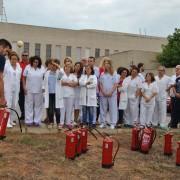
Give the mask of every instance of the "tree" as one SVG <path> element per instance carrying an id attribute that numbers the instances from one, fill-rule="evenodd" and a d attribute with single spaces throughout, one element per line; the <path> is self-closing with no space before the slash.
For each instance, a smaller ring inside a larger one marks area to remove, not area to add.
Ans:
<path id="1" fill-rule="evenodd" d="M 161 64 L 167 67 L 174 67 L 179 64 L 180 64 L 180 29 L 175 28 L 175 33 L 174 31 L 173 35 L 169 35 L 167 38 L 168 40 L 168 44 L 166 45 L 162 45 L 162 53 L 157 56 L 157 58 L 160 63 Z"/>

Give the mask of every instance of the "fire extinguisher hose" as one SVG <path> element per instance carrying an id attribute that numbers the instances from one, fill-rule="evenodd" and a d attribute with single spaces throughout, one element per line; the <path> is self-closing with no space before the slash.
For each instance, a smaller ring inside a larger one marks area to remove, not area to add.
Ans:
<path id="1" fill-rule="evenodd" d="M 116 141 L 117 145 L 117 146 L 113 159 L 113 164 L 115 161 L 115 159 L 119 150 L 120 146 L 120 143 L 118 139 L 114 137 L 111 138 L 114 139 Z"/>
<path id="2" fill-rule="evenodd" d="M 154 128 L 154 135 L 152 143 L 153 144 L 157 136 L 157 132 Z"/>
<path id="3" fill-rule="evenodd" d="M 15 113 L 17 116 L 19 123 L 19 125 L 21 133 L 22 133 L 22 127 L 20 119 L 18 112 L 14 109 L 6 107 L 6 109 L 8 109 L 14 112 L 15 112 Z"/>
<path id="4" fill-rule="evenodd" d="M 97 136 L 93 133 L 91 129 L 87 128 L 88 132 L 97 140 Z"/>
<path id="5" fill-rule="evenodd" d="M 100 131 L 95 128 L 94 129 L 100 136 L 104 138 L 105 137 Z"/>

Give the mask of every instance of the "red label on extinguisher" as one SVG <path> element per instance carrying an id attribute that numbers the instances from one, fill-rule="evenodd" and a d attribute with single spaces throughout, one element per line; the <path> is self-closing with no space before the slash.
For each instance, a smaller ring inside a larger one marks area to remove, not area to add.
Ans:
<path id="1" fill-rule="evenodd" d="M 85 136 L 85 132 L 84 133 L 83 131 L 82 136 Z"/>
<path id="2" fill-rule="evenodd" d="M 71 138 L 71 143 L 75 142 L 74 141 L 74 138 Z"/>

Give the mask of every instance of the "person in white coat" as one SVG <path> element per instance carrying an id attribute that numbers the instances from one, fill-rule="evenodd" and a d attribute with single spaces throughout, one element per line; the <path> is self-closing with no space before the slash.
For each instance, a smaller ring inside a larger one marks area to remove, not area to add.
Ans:
<path id="1" fill-rule="evenodd" d="M 61 114 L 60 121 L 60 127 L 63 127 L 65 123 L 69 129 L 73 127 L 72 117 L 74 101 L 75 93 L 75 88 L 78 84 L 77 77 L 73 74 L 73 70 L 72 66 L 65 66 L 64 69 L 64 74 L 61 80 L 62 90 L 63 88 L 63 97 L 64 107 L 60 109 Z"/>
<path id="2" fill-rule="evenodd" d="M 10 56 L 9 57 L 9 63 L 5 65 L 3 76 L 4 76 L 4 82 L 5 98 L 7 102 L 7 105 L 8 107 L 14 109 L 15 111 L 18 103 L 20 87 L 21 69 L 18 65 L 19 58 L 17 54 L 15 52 L 11 52 Z M 8 121 L 7 127 L 9 128 L 14 127 L 12 126 L 16 124 L 13 121 L 13 117 L 12 119 L 13 112 L 11 111 L 9 120 Z"/>
<path id="3" fill-rule="evenodd" d="M 97 88 L 97 78 L 95 74 L 94 75 L 94 70 L 92 66 L 88 65 L 85 68 L 85 74 L 82 75 L 79 81 L 80 89 L 80 104 L 82 107 L 82 122 L 85 126 L 86 125 L 88 124 L 90 128 L 93 127 L 94 111 L 94 107 L 97 107 L 96 86 Z"/>
<path id="4" fill-rule="evenodd" d="M 117 73 L 113 71 L 113 69 L 111 61 L 108 57 L 104 57 L 103 60 L 104 73 L 102 73 L 99 80 L 100 86 L 100 123 L 100 128 L 104 128 L 106 125 L 106 117 L 107 111 L 109 108 L 110 118 L 110 128 L 113 129 L 114 129 L 117 122 L 117 110 L 118 112 L 117 103 L 117 86 L 118 80 Z"/>
<path id="5" fill-rule="evenodd" d="M 23 74 L 23 86 L 25 94 L 25 124 L 29 126 L 33 126 L 32 125 L 36 126 L 40 126 L 43 110 L 43 81 L 45 70 L 42 64 L 41 58 L 37 56 L 34 56 L 29 59 L 30 64 L 26 66 L 26 67 Z"/>
<path id="6" fill-rule="evenodd" d="M 156 97 L 155 110 L 153 118 L 153 124 L 154 126 L 158 126 L 158 123 L 162 129 L 167 127 L 169 122 L 168 123 L 166 115 L 167 113 L 167 93 L 170 81 L 171 81 L 170 77 L 165 74 L 165 67 L 163 66 L 159 66 L 158 69 L 158 75 L 156 76 L 155 77 L 158 87 L 160 94 L 159 92 L 157 96 Z"/>
<path id="7" fill-rule="evenodd" d="M 48 123 L 53 126 L 54 122 L 54 114 L 56 118 L 57 127 L 59 126 L 60 122 L 60 108 L 62 108 L 64 107 L 63 100 L 63 95 L 62 90 L 61 81 L 63 74 L 62 68 L 61 70 L 60 67 L 60 61 L 56 59 L 51 59 L 50 63 L 51 63 L 50 69 L 47 71 L 46 72 L 44 78 L 44 93 L 45 107 L 47 110 L 47 117 L 49 122 Z"/>
<path id="8" fill-rule="evenodd" d="M 117 97 L 119 110 L 118 111 L 118 120 L 117 125 L 120 124 L 122 124 L 123 123 L 124 111 L 127 107 L 127 92 L 122 85 L 124 80 L 128 75 L 129 73 L 128 69 L 124 68 L 120 68 L 122 69 L 119 71 L 120 78 L 119 76 L 118 89 Z"/>
<path id="9" fill-rule="evenodd" d="M 132 127 L 134 123 L 138 123 L 139 119 L 138 117 L 139 113 L 139 104 L 140 90 L 142 86 L 142 81 L 140 77 L 138 75 L 139 69 L 137 67 L 133 66 L 131 70 L 130 76 L 129 76 L 124 80 L 122 85 L 124 89 L 125 90 L 127 91 L 127 95 L 128 99 L 127 107 L 124 113 L 125 127 Z"/>
<path id="10" fill-rule="evenodd" d="M 153 113 L 154 115 L 155 101 L 155 97 L 158 93 L 158 89 L 157 84 L 155 80 L 154 74 L 152 73 L 147 73 L 145 77 L 145 81 L 142 86 L 141 93 L 142 95 L 140 107 L 140 124 L 143 125 L 148 125 L 152 123 Z"/>
<path id="11" fill-rule="evenodd" d="M 83 67 L 81 62 L 76 62 L 74 66 L 74 74 L 77 78 L 78 82 L 78 84 L 75 88 L 75 92 L 74 107 L 74 122 L 77 123 L 79 122 L 80 114 L 81 110 L 80 101 L 80 88 L 79 81 L 83 71 Z"/>

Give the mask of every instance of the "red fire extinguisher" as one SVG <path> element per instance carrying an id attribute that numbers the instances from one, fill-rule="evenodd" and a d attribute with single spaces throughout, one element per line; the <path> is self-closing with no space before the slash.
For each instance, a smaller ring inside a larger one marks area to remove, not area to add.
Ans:
<path id="1" fill-rule="evenodd" d="M 71 132 L 66 132 L 66 139 L 65 152 L 65 156 L 66 158 L 74 160 L 74 159 L 76 155 L 76 139 L 75 139 L 76 137 L 74 133 L 70 131 Z"/>
<path id="2" fill-rule="evenodd" d="M 140 143 L 139 148 L 140 146 L 140 151 L 144 153 L 148 153 L 151 145 L 151 139 L 152 133 L 149 128 L 148 129 L 147 127 L 143 129 L 140 134 L 141 134 L 140 137 L 140 141 L 139 141 Z"/>
<path id="3" fill-rule="evenodd" d="M 172 155 L 172 139 L 173 135 L 168 132 L 168 134 L 167 132 L 164 136 L 164 155 Z"/>
<path id="4" fill-rule="evenodd" d="M 176 153 L 176 165 L 179 166 L 180 166 L 180 141 L 176 143 L 178 144 L 178 145 Z"/>
<path id="5" fill-rule="evenodd" d="M 132 128 L 132 132 L 131 143 L 131 150 L 135 151 L 139 149 L 139 136 L 140 128 L 138 126 L 134 126 L 136 127 Z"/>
<path id="6" fill-rule="evenodd" d="M 73 131 L 73 132 L 75 136 L 76 148 L 76 155 L 79 156 L 82 152 L 82 133 L 79 129 L 75 131 Z"/>
<path id="7" fill-rule="evenodd" d="M 88 149 L 87 148 L 87 144 L 88 134 L 88 130 L 85 128 L 81 128 L 80 130 L 82 134 L 81 139 L 82 137 L 82 142 L 81 140 L 82 144 L 82 148 L 81 146 L 82 150 L 82 153 L 86 153 Z"/>
<path id="8" fill-rule="evenodd" d="M 117 143 L 117 148 L 113 157 L 113 141 L 111 137 L 107 136 L 103 139 L 102 154 L 102 167 L 105 168 L 111 168 L 114 164 L 115 158 L 119 150 L 119 145 L 120 147 L 119 141 L 117 139 L 113 138 Z"/>
<path id="9" fill-rule="evenodd" d="M 151 125 L 150 127 L 148 127 L 151 132 L 151 139 L 150 144 L 150 148 L 152 148 L 152 144 L 153 144 L 156 138 L 157 133 L 155 127 L 154 129 Z"/>
<path id="10" fill-rule="evenodd" d="M 5 137 L 6 129 L 8 120 L 9 118 L 9 114 L 10 114 L 8 110 L 4 108 L 0 109 L 0 139 L 6 138 Z"/>

